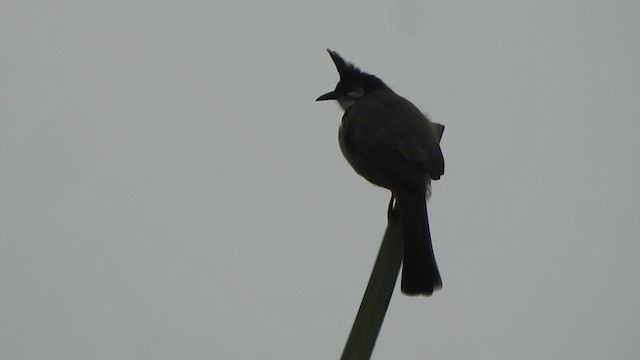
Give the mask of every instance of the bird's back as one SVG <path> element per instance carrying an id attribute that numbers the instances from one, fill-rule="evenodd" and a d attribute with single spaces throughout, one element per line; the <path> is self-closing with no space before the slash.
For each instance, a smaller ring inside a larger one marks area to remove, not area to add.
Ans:
<path id="1" fill-rule="evenodd" d="M 374 184 L 388 188 L 392 188 L 396 184 L 404 182 L 410 184 L 423 183 L 429 179 L 438 179 L 444 170 L 444 163 L 435 132 L 428 118 L 423 114 L 410 102 L 389 89 L 368 94 L 350 107 L 344 114 L 339 134 L 340 146 L 346 159 L 359 174 Z"/>

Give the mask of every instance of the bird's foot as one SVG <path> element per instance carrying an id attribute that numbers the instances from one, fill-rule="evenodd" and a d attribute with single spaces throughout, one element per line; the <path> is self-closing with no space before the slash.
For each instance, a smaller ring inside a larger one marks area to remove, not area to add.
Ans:
<path id="1" fill-rule="evenodd" d="M 397 202 L 395 197 L 392 192 L 392 194 L 389 201 L 387 215 L 389 223 L 390 222 L 397 219 L 399 216 L 399 209 L 397 206 Z"/>

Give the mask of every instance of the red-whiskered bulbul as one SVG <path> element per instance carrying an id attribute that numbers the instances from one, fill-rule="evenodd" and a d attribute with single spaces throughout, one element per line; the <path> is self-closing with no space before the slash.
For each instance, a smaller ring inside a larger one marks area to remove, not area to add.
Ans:
<path id="1" fill-rule="evenodd" d="M 339 132 L 339 145 L 345 158 L 357 173 L 372 183 L 390 190 L 400 211 L 403 239 L 403 261 L 401 287 L 402 292 L 408 295 L 430 295 L 443 286 L 433 251 L 427 214 L 426 199 L 430 191 L 430 181 L 439 179 L 444 172 L 444 162 L 436 127 L 416 106 L 393 91 L 378 77 L 364 72 L 342 58 L 337 52 L 328 50 L 340 76 L 335 90 L 318 97 L 316 101 L 336 100 L 344 111 Z"/>

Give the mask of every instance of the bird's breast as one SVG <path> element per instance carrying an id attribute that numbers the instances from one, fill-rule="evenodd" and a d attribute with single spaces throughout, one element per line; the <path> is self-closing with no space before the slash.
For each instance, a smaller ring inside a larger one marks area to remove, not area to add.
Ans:
<path id="1" fill-rule="evenodd" d="M 378 166 L 369 159 L 363 151 L 362 136 L 358 135 L 359 130 L 354 122 L 347 120 L 343 120 L 342 124 L 339 129 L 338 135 L 340 150 L 347 161 L 355 171 L 357 173 L 373 184 L 381 187 L 390 188 L 390 184 L 387 177 L 383 176 Z"/>

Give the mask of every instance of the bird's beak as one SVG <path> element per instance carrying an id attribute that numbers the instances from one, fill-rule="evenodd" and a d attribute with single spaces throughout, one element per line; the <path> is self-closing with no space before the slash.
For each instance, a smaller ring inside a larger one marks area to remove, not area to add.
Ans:
<path id="1" fill-rule="evenodd" d="M 316 101 L 335 100 L 337 99 L 337 95 L 335 91 L 332 91 L 322 95 L 316 99 Z"/>

